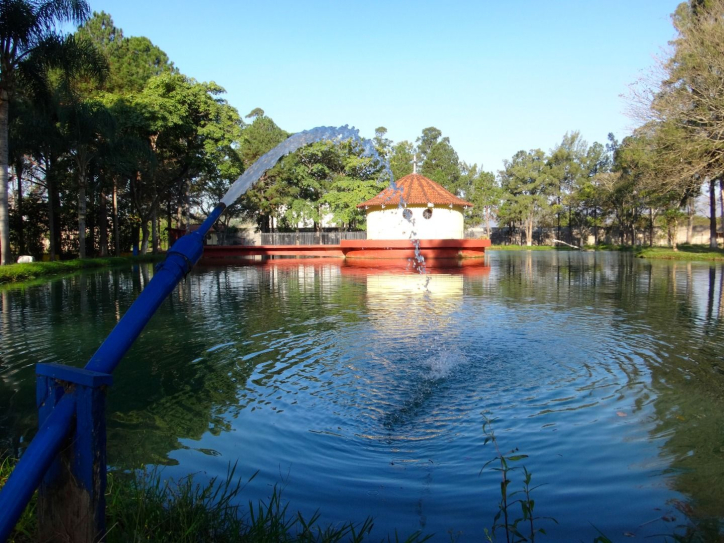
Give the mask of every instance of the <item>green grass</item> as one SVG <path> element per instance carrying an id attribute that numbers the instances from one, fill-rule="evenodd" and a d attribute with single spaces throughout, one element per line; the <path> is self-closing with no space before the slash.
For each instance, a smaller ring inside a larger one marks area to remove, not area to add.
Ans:
<path id="1" fill-rule="evenodd" d="M 624 245 L 600 244 L 596 246 L 584 246 L 585 251 L 613 251 L 634 253 L 638 258 L 663 259 L 686 261 L 711 261 L 724 260 L 724 249 L 712 249 L 704 245 L 689 245 L 683 244 L 678 246 L 678 251 L 674 251 L 669 247 L 635 247 Z M 548 251 L 552 250 L 563 251 L 577 250 L 566 246 L 545 246 L 493 245 L 487 250 L 516 251 Z"/>
<path id="2" fill-rule="evenodd" d="M 16 525 L 15 529 L 8 540 L 8 543 L 32 541 L 35 541 L 36 515 L 36 498 L 35 494 L 29 505 L 27 506 Z M 0 454 L 0 490 L 4 487 L 5 483 L 13 469 L 16 462 L 11 458 Z"/>
<path id="3" fill-rule="evenodd" d="M 150 254 L 145 256 L 127 257 L 114 257 L 79 259 L 66 261 L 44 262 L 38 262 L 0 266 L 0 284 L 7 283 L 17 283 L 54 275 L 71 273 L 86 269 L 91 269 L 127 265 L 142 262 L 153 262 L 162 259 L 165 255 L 161 254 L 155 255 Z"/>
<path id="4" fill-rule="evenodd" d="M 606 244 L 600 244 L 596 245 L 587 245 L 583 248 L 588 251 L 609 251 L 628 252 L 632 252 L 636 249 L 633 247 L 628 245 Z"/>
<path id="5" fill-rule="evenodd" d="M 640 258 L 661 259 L 692 261 L 709 261 L 724 260 L 724 249 L 713 249 L 704 245 L 679 245 L 677 251 L 667 247 L 642 247 L 636 249 L 636 256 Z"/>
<path id="6" fill-rule="evenodd" d="M 274 488 L 269 499 L 243 505 L 241 494 L 245 485 L 235 476 L 236 466 L 231 466 L 224 480 L 213 478 L 205 485 L 195 483 L 192 476 L 176 481 L 164 479 L 158 468 L 131 473 L 109 472 L 106 499 L 106 541 L 110 543 L 134 541 L 173 542 L 191 543 L 204 541 L 257 543 L 362 541 L 372 536 L 373 522 L 370 518 L 360 523 L 349 522 L 336 526 L 322 526 L 319 521 L 319 512 L 306 519 L 301 513 L 291 513 L 278 488 Z M 36 542 L 35 495 L 9 538 L 10 543 Z M 15 462 L 6 458 L 0 465 L 0 490 L 7 479 Z M 423 542 L 431 537 L 415 532 L 404 540 L 395 535 L 386 537 L 387 541 Z"/>
<path id="7" fill-rule="evenodd" d="M 565 250 L 569 250 L 570 248 L 564 248 L 542 245 L 536 245 L 530 246 L 522 245 L 492 245 L 485 250 L 515 251 L 526 251 L 530 250 L 537 251 Z"/>

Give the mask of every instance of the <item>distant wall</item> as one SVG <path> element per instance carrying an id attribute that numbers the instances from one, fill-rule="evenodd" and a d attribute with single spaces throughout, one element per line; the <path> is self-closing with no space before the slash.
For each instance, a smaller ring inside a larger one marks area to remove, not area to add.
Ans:
<path id="1" fill-rule="evenodd" d="M 555 239 L 574 245 L 593 245 L 595 241 L 593 231 L 587 229 L 584 233 L 575 228 L 561 227 L 560 232 L 560 238 L 558 238 L 558 228 L 538 228 L 533 230 L 533 245 L 553 245 Z M 519 244 L 526 244 L 525 234 L 523 228 L 517 228 L 512 230 L 507 227 L 492 227 L 491 242 L 496 245 Z M 705 225 L 698 225 L 693 227 L 690 243 L 709 245 L 709 227 Z M 619 244 L 621 239 L 618 228 L 601 229 L 598 242 L 608 244 Z M 654 228 L 654 246 L 670 246 L 667 231 L 660 228 Z M 650 245 L 650 233 L 648 229 L 636 231 L 636 245 Z M 465 237 L 472 238 L 478 238 L 484 236 L 485 228 L 468 228 Z M 687 243 L 687 235 L 686 226 L 678 228 L 677 244 Z"/>

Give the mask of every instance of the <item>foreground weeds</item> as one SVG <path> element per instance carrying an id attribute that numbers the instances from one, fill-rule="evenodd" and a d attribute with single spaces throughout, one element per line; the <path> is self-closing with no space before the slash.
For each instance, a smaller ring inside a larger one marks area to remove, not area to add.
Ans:
<path id="1" fill-rule="evenodd" d="M 36 508 L 37 502 L 35 493 L 29 504 L 24 511 L 16 525 L 15 530 L 8 541 L 9 543 L 31 541 L 35 541 L 36 515 Z M 15 465 L 15 461 L 8 457 L 4 456 L 0 452 L 0 489 L 3 488 Z"/>
<path id="2" fill-rule="evenodd" d="M 500 499 L 491 530 L 485 534 L 490 542 L 496 541 L 496 534 L 503 532 L 506 543 L 535 542 L 537 533 L 545 535 L 545 529 L 539 526 L 540 521 L 550 521 L 558 524 L 553 517 L 540 517 L 535 515 L 535 501 L 532 495 L 533 491 L 542 485 L 531 486 L 532 475 L 524 465 L 519 467 L 514 464 L 529 457 L 519 453 L 517 448 L 505 453 L 501 452 L 493 428 L 493 420 L 484 416 L 483 431 L 485 436 L 484 445 L 492 443 L 495 449 L 496 456 L 484 464 L 480 471 L 481 475 L 486 469 L 500 474 Z M 521 487 L 517 490 L 510 489 L 512 473 L 521 469 L 523 473 Z M 519 507 L 520 512 L 516 513 Z"/>
<path id="3" fill-rule="evenodd" d="M 494 421 L 483 414 L 483 422 L 484 446 L 491 442 L 497 455 L 483 465 L 479 475 L 486 471 L 497 473 L 500 479 L 500 501 L 491 528 L 485 530 L 486 540 L 490 543 L 501 541 L 508 543 L 536 542 L 538 535 L 546 535 L 545 529 L 539 526 L 542 521 L 558 524 L 555 518 L 536 516 L 535 511 L 536 502 L 532 492 L 543 485 L 532 486 L 532 473 L 519 462 L 529 457 L 516 448 L 506 452 L 501 452 L 493 427 Z M 669 509 L 658 517 L 644 523 L 640 527 L 656 522 L 662 523 L 662 532 L 650 540 L 666 543 L 724 543 L 724 526 L 719 518 L 700 518 L 689 503 L 677 500 L 668 503 Z M 608 535 L 591 523 L 592 530 L 598 534 L 592 539 L 593 543 L 615 543 Z M 515 473 L 523 475 L 517 478 L 518 488 L 513 491 L 511 484 Z M 623 533 L 624 538 L 637 538 L 636 531 Z"/>
<path id="4" fill-rule="evenodd" d="M 319 512 L 306 519 L 301 513 L 291 513 L 278 488 L 274 488 L 270 499 L 243 504 L 242 493 L 245 485 L 236 475 L 236 465 L 230 467 L 224 479 L 213 478 L 206 484 L 196 483 L 191 475 L 178 481 L 164 479 L 160 470 L 154 469 L 130 473 L 109 473 L 106 500 L 106 528 L 105 541 L 109 543 L 139 541 L 195 543 L 211 541 L 223 543 L 232 542 L 256 543 L 297 542 L 360 542 L 371 538 L 376 541 L 381 540 L 372 536 L 373 520 L 369 518 L 361 523 L 348 522 L 339 526 L 321 526 Z M 36 541 L 35 496 L 8 541 L 20 543 Z M 387 541 L 418 543 L 430 539 L 417 532 L 402 540 L 397 534 L 386 537 Z M 4 485 L 14 465 L 13 461 L 6 459 L 0 465 L 0 489 Z"/>
<path id="5" fill-rule="evenodd" d="M 213 478 L 204 484 L 195 482 L 193 475 L 177 481 L 163 478 L 161 470 L 154 468 L 131 472 L 109 472 L 106 499 L 106 532 L 104 540 L 109 543 L 150 541 L 164 543 L 231 542 L 258 543 L 376 541 L 419 543 L 431 539 L 433 535 L 424 536 L 418 531 L 403 539 L 397 533 L 387 536 L 373 535 L 373 518 L 360 523 L 347 522 L 341 525 L 322 525 L 318 511 L 310 517 L 291 512 L 279 489 L 275 487 L 268 499 L 254 502 L 243 500 L 244 485 L 255 478 L 255 474 L 244 483 L 237 475 L 235 466 L 230 466 L 224 478 Z M 493 472 L 499 480 L 500 497 L 491 528 L 477 539 L 491 542 L 519 543 L 545 540 L 546 531 L 542 525 L 559 524 L 553 517 L 537 516 L 537 504 L 533 493 L 542 485 L 533 486 L 533 475 L 522 463 L 528 457 L 516 448 L 506 452 L 501 451 L 493 429 L 493 420 L 486 418 L 483 425 L 484 443 L 493 445 L 496 455 L 483 466 L 479 474 Z M 655 520 L 668 527 L 654 541 L 677 543 L 697 543 L 724 542 L 723 523 L 717 518 L 701 519 L 686 501 L 668 504 L 673 508 Z M 36 499 L 34 495 L 8 540 L 12 543 L 37 542 Z M 16 463 L 12 458 L 3 458 L 0 452 L 0 490 L 4 485 Z M 593 543 L 614 543 L 611 538 L 591 523 L 591 530 L 598 535 L 592 539 Z M 452 531 L 448 534 L 451 541 L 457 541 L 462 534 L 455 535 Z M 636 537 L 626 532 L 625 537 Z M 67 540 L 59 535 L 58 541 Z"/>

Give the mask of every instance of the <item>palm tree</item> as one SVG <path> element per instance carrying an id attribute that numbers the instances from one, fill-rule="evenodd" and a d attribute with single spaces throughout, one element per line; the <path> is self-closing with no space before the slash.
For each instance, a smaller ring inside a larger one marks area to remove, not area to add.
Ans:
<path id="1" fill-rule="evenodd" d="M 8 154 L 9 107 L 10 101 L 21 86 L 40 87 L 44 80 L 42 76 L 50 65 L 72 65 L 77 55 L 58 55 L 62 51 L 68 49 L 68 44 L 75 45 L 74 41 L 60 35 L 55 28 L 58 23 L 71 22 L 78 25 L 90 16 L 90 8 L 86 0 L 0 0 L 0 266 L 11 263 L 9 239 L 8 190 Z"/>

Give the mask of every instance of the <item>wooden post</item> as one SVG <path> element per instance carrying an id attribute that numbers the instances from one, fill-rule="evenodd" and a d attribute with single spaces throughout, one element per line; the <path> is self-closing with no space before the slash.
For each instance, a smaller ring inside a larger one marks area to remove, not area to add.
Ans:
<path id="1" fill-rule="evenodd" d="M 105 404 L 106 388 L 112 384 L 112 375 L 67 366 L 52 364 L 37 364 L 37 399 L 41 424 L 46 419 L 63 396 L 72 394 L 75 402 L 75 427 L 70 433 L 66 445 L 46 473 L 39 490 L 38 513 L 39 538 L 43 541 L 70 541 L 86 543 L 93 543 L 101 540 L 105 533 L 106 446 Z"/>

